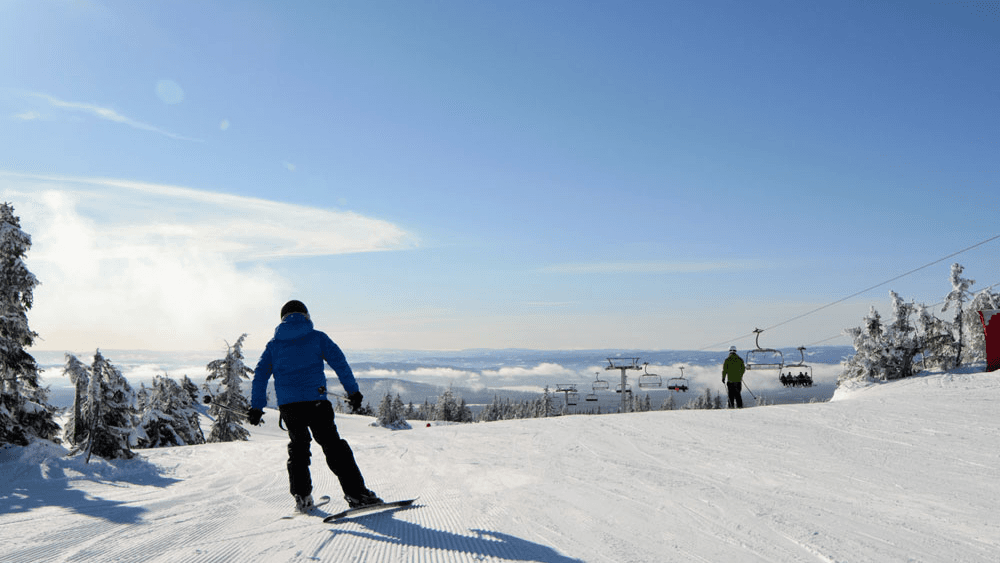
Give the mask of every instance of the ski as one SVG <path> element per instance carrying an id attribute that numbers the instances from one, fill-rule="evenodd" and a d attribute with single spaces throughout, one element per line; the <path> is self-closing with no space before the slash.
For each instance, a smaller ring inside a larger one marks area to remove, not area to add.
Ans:
<path id="1" fill-rule="evenodd" d="M 282 519 L 292 519 L 300 515 L 323 515 L 328 514 L 324 511 L 318 511 L 319 508 L 329 503 L 331 500 L 331 496 L 324 495 L 315 500 L 313 506 L 307 513 L 297 512 L 291 515 L 283 516 Z"/>
<path id="2" fill-rule="evenodd" d="M 323 521 L 326 523 L 334 522 L 365 514 L 377 513 L 409 506 L 413 504 L 418 498 L 414 498 L 405 500 L 386 502 L 349 509 L 326 517 Z"/>

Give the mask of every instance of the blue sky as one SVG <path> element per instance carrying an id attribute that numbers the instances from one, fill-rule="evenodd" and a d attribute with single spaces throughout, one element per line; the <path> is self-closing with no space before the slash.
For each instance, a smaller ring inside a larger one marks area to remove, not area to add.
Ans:
<path id="1" fill-rule="evenodd" d="M 285 300 L 298 297 L 343 348 L 457 349 L 474 347 L 695 349 L 753 345 L 752 328 L 770 327 L 1000 233 L 1000 7 L 997 2 L 851 1 L 825 2 L 633 2 L 531 1 L 337 2 L 0 0 L 0 196 L 12 203 L 35 242 L 27 264 L 41 281 L 30 318 L 40 349 L 215 349 L 247 332 L 251 348 L 264 346 Z M 764 345 L 847 344 L 837 335 L 874 305 L 888 313 L 888 289 L 931 305 L 946 295 L 950 261 L 961 262 L 980 288 L 1000 282 L 1000 241 L 994 241 L 883 287 L 774 329 L 761 338 Z"/>

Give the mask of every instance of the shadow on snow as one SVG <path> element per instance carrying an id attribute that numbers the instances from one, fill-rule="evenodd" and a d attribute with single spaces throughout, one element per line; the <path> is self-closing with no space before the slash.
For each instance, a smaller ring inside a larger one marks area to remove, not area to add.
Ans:
<path id="1" fill-rule="evenodd" d="M 469 554 L 477 558 L 494 558 L 513 561 L 526 561 L 550 563 L 582 563 L 582 560 L 562 555 L 550 547 L 499 532 L 476 529 L 469 530 L 473 535 L 462 535 L 429 528 L 394 518 L 394 515 L 398 510 L 349 520 L 366 528 L 370 532 L 333 529 L 331 538 L 319 546 L 313 556 L 317 558 L 326 545 L 340 534 L 346 534 L 371 540 L 419 548 L 437 549 Z M 414 505 L 399 510 L 418 508 L 422 505 Z"/>
<path id="2" fill-rule="evenodd" d="M 132 486 L 166 487 L 178 481 L 160 475 L 159 468 L 138 456 L 130 460 L 105 460 L 95 457 L 87 464 L 82 455 L 67 457 L 65 448 L 49 442 L 37 441 L 26 447 L 7 447 L 0 451 L 0 471 L 6 475 L 0 487 L 0 513 L 26 513 L 44 507 L 62 507 L 72 512 L 122 524 L 139 522 L 146 509 L 119 501 L 99 498 L 77 487 L 80 482 L 90 482 L 109 487 L 125 488 Z"/>

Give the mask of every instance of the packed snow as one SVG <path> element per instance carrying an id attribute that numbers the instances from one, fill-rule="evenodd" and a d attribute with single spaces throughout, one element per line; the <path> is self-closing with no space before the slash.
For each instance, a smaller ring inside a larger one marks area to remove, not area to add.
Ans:
<path id="1" fill-rule="evenodd" d="M 680 561 L 723 562 L 1000 561 L 1000 530 L 994 518 L 1000 501 L 1000 425 L 996 424 L 1000 376 L 966 371 L 931 374 L 883 384 L 839 389 L 831 402 L 766 406 L 736 410 L 683 410 L 591 416 L 581 415 L 472 424 L 414 424 L 412 429 L 395 431 L 371 426 L 368 416 L 337 415 L 338 428 L 351 444 L 370 487 L 388 500 L 419 497 L 414 507 L 331 524 L 314 515 L 294 516 L 285 473 L 286 437 L 278 427 L 277 412 L 268 409 L 263 426 L 252 429 L 251 441 L 145 450 L 135 460 L 84 461 L 47 442 L 0 450 L 0 531 L 0 560 L 7 562 L 72 561 L 462 562 L 469 561 L 613 562 Z M 333 513 L 345 507 L 336 481 L 314 445 L 314 492 L 335 497 L 326 509 Z"/>

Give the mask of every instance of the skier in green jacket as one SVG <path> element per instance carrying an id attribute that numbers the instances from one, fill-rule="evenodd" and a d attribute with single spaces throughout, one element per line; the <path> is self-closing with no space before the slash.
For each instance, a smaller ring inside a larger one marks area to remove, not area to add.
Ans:
<path id="1" fill-rule="evenodd" d="M 738 354 L 735 346 L 731 346 L 729 355 L 724 362 L 722 372 L 722 382 L 727 385 L 728 397 L 728 404 L 729 408 L 734 408 L 734 403 L 737 408 L 743 408 L 741 392 L 742 388 L 742 377 L 746 369 L 743 361 Z"/>

